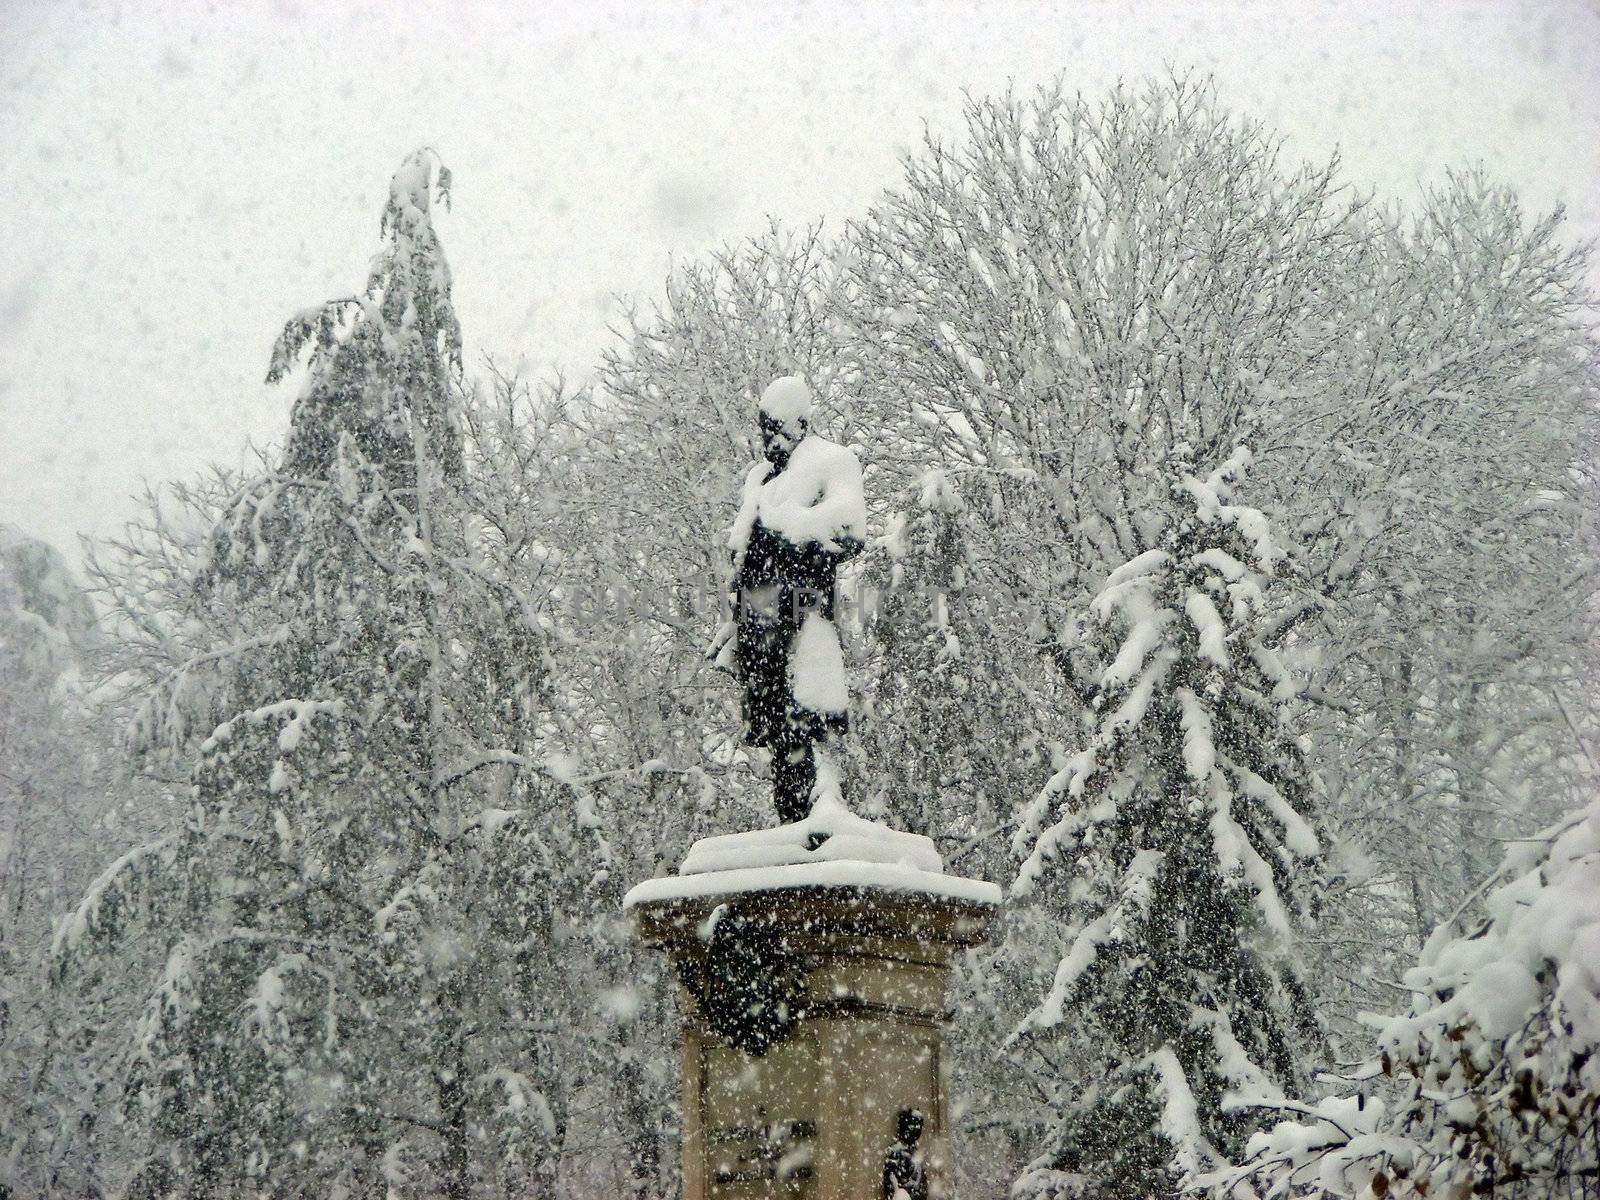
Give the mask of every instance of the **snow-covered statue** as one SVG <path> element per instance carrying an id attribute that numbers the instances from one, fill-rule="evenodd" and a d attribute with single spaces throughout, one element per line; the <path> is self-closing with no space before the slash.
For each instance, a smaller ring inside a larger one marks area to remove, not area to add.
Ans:
<path id="1" fill-rule="evenodd" d="M 818 792 L 817 746 L 847 728 L 847 692 L 842 651 L 834 619 L 836 568 L 864 547 L 866 518 L 861 465 L 853 452 L 810 432 L 813 403 L 811 390 L 800 376 L 786 376 L 773 381 L 761 395 L 758 416 L 764 458 L 752 466 L 744 482 L 741 506 L 729 535 L 736 620 L 723 627 L 713 648 L 718 666 L 732 670 L 743 685 L 744 741 L 770 752 L 775 803 L 781 823 L 805 819 Z M 832 786 L 830 769 L 822 783 Z"/>

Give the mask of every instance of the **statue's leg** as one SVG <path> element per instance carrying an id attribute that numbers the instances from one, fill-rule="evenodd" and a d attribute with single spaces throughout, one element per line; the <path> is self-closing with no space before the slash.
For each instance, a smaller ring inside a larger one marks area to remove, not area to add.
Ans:
<path id="1" fill-rule="evenodd" d="M 772 766 L 775 804 L 780 822 L 786 824 L 802 820 L 809 814 L 812 803 L 811 793 L 815 779 L 815 763 L 810 742 L 791 743 L 786 741 L 773 748 Z"/>

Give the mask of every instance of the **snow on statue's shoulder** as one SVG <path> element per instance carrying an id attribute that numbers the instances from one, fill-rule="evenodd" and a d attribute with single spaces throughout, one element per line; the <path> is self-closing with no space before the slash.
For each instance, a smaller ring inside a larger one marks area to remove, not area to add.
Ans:
<path id="1" fill-rule="evenodd" d="M 806 436 L 795 449 L 784 471 L 760 484 L 757 499 L 758 514 L 764 525 L 799 546 L 811 542 L 829 544 L 846 537 L 864 541 L 866 534 L 866 514 L 862 469 L 858 457 L 849 449 L 814 434 Z"/>
<path id="2" fill-rule="evenodd" d="M 778 827 L 707 837 L 692 845 L 677 875 L 646 881 L 631 889 L 623 901 L 625 909 L 652 902 L 797 887 L 837 887 L 917 893 L 987 905 L 998 905 L 1001 893 L 995 884 L 945 874 L 941 858 L 929 837 L 903 832 L 853 814 L 831 794 L 822 795 L 806 819 Z"/>

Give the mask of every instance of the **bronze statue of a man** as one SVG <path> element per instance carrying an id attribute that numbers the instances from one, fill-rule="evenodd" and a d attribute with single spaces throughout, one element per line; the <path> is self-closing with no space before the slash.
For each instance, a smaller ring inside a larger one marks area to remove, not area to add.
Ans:
<path id="1" fill-rule="evenodd" d="M 764 458 L 752 466 L 744 482 L 741 506 L 729 535 L 736 622 L 720 631 L 714 650 L 719 665 L 732 669 L 743 685 L 744 741 L 771 753 L 775 803 L 781 823 L 797 822 L 809 814 L 816 775 L 815 745 L 847 729 L 847 696 L 842 651 L 834 617 L 837 567 L 863 549 L 866 518 L 861 465 L 853 452 L 810 432 L 813 403 L 810 389 L 799 376 L 786 376 L 773 381 L 762 394 L 757 412 Z"/>

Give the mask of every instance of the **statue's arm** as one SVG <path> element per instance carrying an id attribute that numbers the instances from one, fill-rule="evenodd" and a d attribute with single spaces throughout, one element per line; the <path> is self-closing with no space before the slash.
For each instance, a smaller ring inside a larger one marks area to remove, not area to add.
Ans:
<path id="1" fill-rule="evenodd" d="M 759 523 L 758 515 L 760 488 L 770 472 L 770 464 L 763 460 L 751 465 L 743 481 L 740 506 L 726 539 L 729 556 L 729 563 L 724 585 L 728 597 L 730 618 L 720 623 L 705 651 L 705 658 L 717 668 L 736 674 L 737 622 L 739 607 L 738 580 L 744 558 Z"/>
<path id="2" fill-rule="evenodd" d="M 730 553 L 730 568 L 727 573 L 724 584 L 727 600 L 726 615 L 715 631 L 704 655 L 705 659 L 717 669 L 736 674 L 737 630 L 739 607 L 738 575 L 742 551 L 735 550 Z"/>
<path id="3" fill-rule="evenodd" d="M 889 1150 L 885 1156 L 880 1191 L 883 1200 L 897 1200 L 897 1197 L 907 1195 L 902 1186 L 905 1181 L 905 1173 L 901 1160 L 902 1152 L 897 1144 Z"/>
<path id="4" fill-rule="evenodd" d="M 758 518 L 761 487 L 770 473 L 772 467 L 764 459 L 751 466 L 743 481 L 740 505 L 726 539 L 726 543 L 731 553 L 733 570 L 735 574 L 747 548 Z"/>

